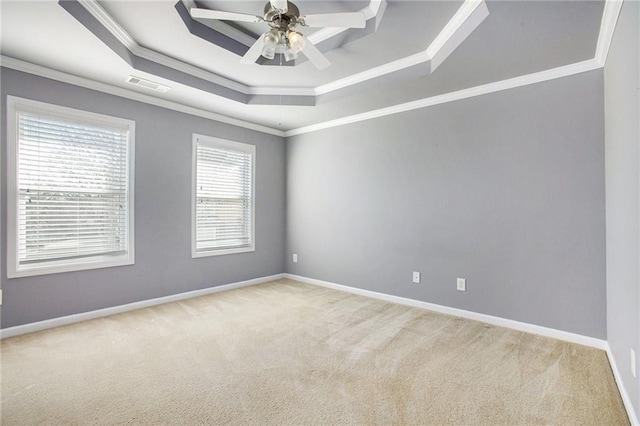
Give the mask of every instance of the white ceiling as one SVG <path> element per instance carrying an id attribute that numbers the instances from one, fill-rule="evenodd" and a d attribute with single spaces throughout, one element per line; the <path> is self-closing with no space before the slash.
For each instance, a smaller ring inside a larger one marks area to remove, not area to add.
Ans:
<path id="1" fill-rule="evenodd" d="M 602 1 L 487 1 L 488 16 L 478 18 L 476 24 L 463 23 L 457 33 L 447 33 L 447 23 L 466 6 L 460 1 L 389 1 L 376 32 L 374 16 L 364 30 L 349 30 L 319 45 L 333 65 L 319 72 L 309 61 L 301 61 L 294 66 L 241 65 L 238 55 L 191 33 L 178 11 L 180 0 L 166 1 L 88 1 L 102 10 L 113 28 L 117 27 L 121 41 L 128 38 L 135 53 L 158 61 L 161 66 L 142 66 L 122 58 L 123 46 L 109 40 L 107 28 L 90 25 L 53 0 L 3 0 L 0 4 L 2 37 L 0 47 L 5 66 L 31 64 L 123 89 L 280 130 L 295 129 L 370 111 L 580 62 L 594 58 L 604 7 Z M 324 1 L 297 0 L 297 4 L 303 14 L 341 12 L 374 9 L 379 1 Z M 207 0 L 197 4 L 212 9 L 260 15 L 265 2 Z M 213 83 L 245 93 L 277 94 L 263 100 L 271 105 L 259 105 L 228 98 L 219 90 L 192 83 L 193 75 L 206 84 Z M 425 51 L 444 34 L 449 34 L 455 48 L 436 69 L 430 68 Z M 129 75 L 143 77 L 172 87 L 167 93 L 155 93 L 124 82 Z M 292 106 L 287 94 L 306 96 L 316 105 Z M 254 38 L 260 35 L 266 24 L 248 24 L 241 28 Z M 342 81 L 345 87 L 320 95 L 317 88 L 339 86 Z M 409 66 L 383 73 L 395 61 Z M 357 84 L 355 77 L 372 77 L 369 81 Z"/>
<path id="2" fill-rule="evenodd" d="M 177 19 L 175 2 L 154 3 L 154 9 L 149 7 L 149 2 L 101 2 L 104 8 L 140 45 L 250 86 L 287 87 L 315 87 L 425 50 L 432 41 L 461 5 L 463 1 L 433 2 L 413 2 L 405 2 L 401 7 L 391 4 L 383 18 L 383 23 L 376 34 L 356 41 L 327 54 L 333 65 L 325 70 L 317 70 L 309 61 L 295 67 L 278 67 L 240 64 L 237 55 L 190 34 L 181 20 Z M 368 6 L 369 1 L 347 2 L 338 1 L 322 2 L 305 0 L 296 2 L 302 14 L 327 13 L 360 10 Z M 207 1 L 212 9 L 260 15 L 265 3 L 261 1 Z M 269 29 L 265 23 L 245 24 L 256 37 Z M 412 29 L 410 33 L 396 30 L 402 25 Z"/>

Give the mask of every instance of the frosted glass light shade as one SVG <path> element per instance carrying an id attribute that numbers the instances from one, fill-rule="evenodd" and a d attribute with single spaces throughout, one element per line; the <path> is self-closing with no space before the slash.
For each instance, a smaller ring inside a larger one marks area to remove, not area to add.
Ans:
<path id="1" fill-rule="evenodd" d="M 274 59 L 277 45 L 279 38 L 278 34 L 271 31 L 264 35 L 264 46 L 262 52 L 262 56 L 268 59 Z"/>
<path id="2" fill-rule="evenodd" d="M 290 31 L 288 35 L 289 49 L 294 53 L 298 53 L 304 49 L 305 43 L 304 37 L 301 34 L 294 31 Z"/>
<path id="3" fill-rule="evenodd" d="M 286 49 L 284 53 L 285 61 L 289 62 L 287 61 L 295 60 L 297 57 L 298 56 L 296 52 L 294 52 L 290 49 Z"/>
<path id="4" fill-rule="evenodd" d="M 265 45 L 271 45 L 275 46 L 279 41 L 279 34 L 273 32 L 275 31 L 274 30 L 267 32 L 264 36 L 264 41 Z"/>
<path id="5" fill-rule="evenodd" d="M 275 45 L 265 45 L 263 48 L 262 52 L 262 56 L 266 58 L 267 59 L 275 59 L 276 47 Z"/>

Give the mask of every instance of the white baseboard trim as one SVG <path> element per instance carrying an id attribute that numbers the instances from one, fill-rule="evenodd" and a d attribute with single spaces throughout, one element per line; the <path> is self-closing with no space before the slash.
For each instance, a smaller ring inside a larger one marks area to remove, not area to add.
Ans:
<path id="1" fill-rule="evenodd" d="M 635 412 L 631 399 L 624 386 L 622 380 L 617 364 L 610 347 L 607 341 L 605 347 L 606 353 L 620 394 L 631 424 L 633 426 L 640 426 L 640 422 L 636 413 Z"/>
<path id="2" fill-rule="evenodd" d="M 399 304 L 420 308 L 458 317 L 465 318 L 489 324 L 553 338 L 560 340 L 600 349 L 605 350 L 607 342 L 604 340 L 582 335 L 536 325 L 516 321 L 507 319 L 426 302 L 352 287 L 293 274 L 285 273 L 284 278 L 347 292 Z"/>
<path id="3" fill-rule="evenodd" d="M 0 339 L 7 338 L 52 328 L 107 316 L 143 308 L 187 299 L 263 283 L 280 279 L 284 277 L 284 273 L 268 276 L 207 288 L 136 302 L 67 316 L 21 325 L 0 330 Z"/>

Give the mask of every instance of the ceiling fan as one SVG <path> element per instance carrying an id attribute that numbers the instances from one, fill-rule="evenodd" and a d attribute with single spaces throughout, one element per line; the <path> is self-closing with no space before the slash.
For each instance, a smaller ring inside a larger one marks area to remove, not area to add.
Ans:
<path id="1" fill-rule="evenodd" d="M 254 63 L 261 55 L 268 59 L 274 59 L 276 53 L 284 55 L 285 61 L 295 60 L 301 51 L 319 70 L 328 67 L 330 63 L 323 53 L 303 35 L 295 30 L 296 26 L 315 27 L 364 28 L 366 24 L 366 18 L 363 12 L 334 13 L 302 15 L 296 5 L 286 0 L 270 0 L 264 7 L 263 16 L 260 16 L 198 8 L 190 8 L 191 18 L 249 22 L 265 22 L 269 25 L 270 29 L 258 38 L 241 59 L 241 63 Z"/>

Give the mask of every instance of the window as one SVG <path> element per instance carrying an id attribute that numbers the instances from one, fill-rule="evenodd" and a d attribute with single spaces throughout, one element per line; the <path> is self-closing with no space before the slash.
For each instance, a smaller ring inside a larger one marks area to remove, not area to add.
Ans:
<path id="1" fill-rule="evenodd" d="M 194 134 L 193 139 L 192 251 L 192 257 L 198 257 L 254 251 L 254 188 L 255 146 Z"/>
<path id="2" fill-rule="evenodd" d="M 8 101 L 8 238 L 7 262 L 8 278 L 134 264 L 133 181 L 134 122 L 9 96 Z"/>

